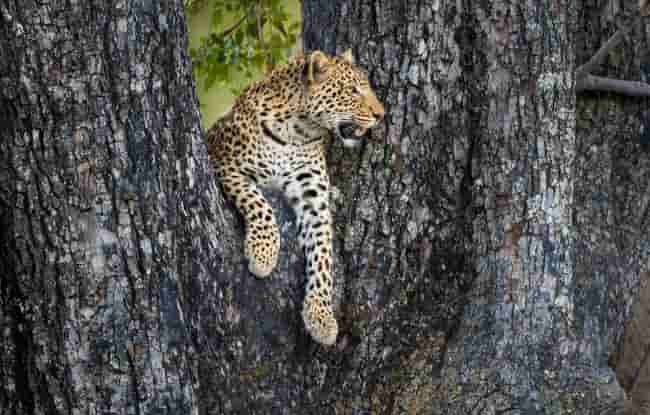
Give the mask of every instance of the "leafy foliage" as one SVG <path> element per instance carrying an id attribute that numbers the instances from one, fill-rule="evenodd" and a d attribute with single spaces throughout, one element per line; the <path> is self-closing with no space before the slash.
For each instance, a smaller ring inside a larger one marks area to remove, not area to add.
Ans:
<path id="1" fill-rule="evenodd" d="M 209 34 L 201 38 L 200 46 L 190 50 L 196 78 L 204 78 L 206 91 L 216 85 L 227 85 L 233 89 L 234 79 L 242 75 L 249 80 L 257 73 L 268 71 L 277 64 L 287 59 L 296 41 L 300 23 L 291 21 L 283 0 L 187 0 L 185 4 L 189 13 L 211 12 L 211 26 Z"/>

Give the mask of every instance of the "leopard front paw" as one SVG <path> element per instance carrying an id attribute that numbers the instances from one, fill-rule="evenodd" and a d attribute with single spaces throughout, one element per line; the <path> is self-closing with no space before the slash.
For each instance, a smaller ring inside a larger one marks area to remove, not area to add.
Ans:
<path id="1" fill-rule="evenodd" d="M 247 232 L 245 247 L 245 254 L 248 261 L 248 265 L 249 271 L 259 278 L 263 278 L 268 276 L 273 271 L 276 266 L 278 258 L 280 246 L 280 240 L 276 229 L 274 233 L 261 234 L 254 232 Z"/>
<path id="2" fill-rule="evenodd" d="M 331 306 L 330 301 L 319 297 L 318 295 L 308 295 L 304 301 L 302 315 L 306 329 L 314 340 L 319 343 L 328 346 L 333 345 L 336 341 L 338 333 L 338 325 L 333 313 Z"/>

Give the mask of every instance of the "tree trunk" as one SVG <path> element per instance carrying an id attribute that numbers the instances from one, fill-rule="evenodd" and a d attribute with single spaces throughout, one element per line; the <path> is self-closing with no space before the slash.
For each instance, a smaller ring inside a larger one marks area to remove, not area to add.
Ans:
<path id="1" fill-rule="evenodd" d="M 650 179 L 650 108 L 648 99 L 623 98 L 619 96 L 592 93 L 579 96 L 578 104 L 578 148 L 577 169 L 580 173 L 576 188 L 576 227 L 579 231 L 577 270 L 586 330 L 601 341 L 593 344 L 603 360 L 608 358 L 630 400 L 626 403 L 628 415 L 650 415 L 650 372 L 647 305 L 650 292 Z M 601 0 L 585 3 L 578 28 L 577 45 L 579 64 L 585 62 L 622 26 L 630 29 L 627 41 L 613 51 L 597 75 L 633 81 L 640 80 L 646 82 L 650 79 L 650 29 L 647 19 L 640 21 L 637 5 L 633 2 L 609 2 Z M 640 295 L 632 308 L 637 290 Z"/>
<path id="2" fill-rule="evenodd" d="M 607 361 L 618 345 L 643 270 L 648 268 L 648 179 L 650 157 L 638 134 L 648 102 L 628 99 L 629 110 L 616 105 L 616 113 L 598 104 L 609 97 L 589 95 L 576 100 L 572 87 L 575 67 L 589 58 L 613 31 L 605 33 L 593 22 L 607 18 L 612 27 L 614 19 L 603 2 L 579 4 L 567 1 L 505 2 L 381 2 L 340 0 L 323 11 L 317 1 L 304 1 L 305 47 L 341 50 L 351 45 L 387 103 L 386 130 L 379 148 L 369 146 L 359 160 L 361 180 L 334 174 L 341 187 L 353 189 L 345 199 L 355 201 L 340 222 L 365 238 L 360 255 L 343 255 L 362 276 L 373 275 L 372 287 L 392 284 L 392 290 L 378 304 L 383 311 L 371 313 L 369 338 L 378 338 L 372 331 L 386 314 L 398 315 L 411 283 L 425 300 L 387 330 L 397 331 L 395 338 L 406 339 L 414 332 L 423 339 L 441 329 L 440 350 L 430 340 L 407 352 L 384 337 L 383 345 L 403 373 L 414 372 L 415 377 L 389 377 L 384 353 L 367 354 L 386 383 L 365 377 L 366 388 L 348 407 L 372 406 L 373 392 L 379 390 L 383 406 L 401 414 L 398 405 L 446 414 L 533 413 L 613 413 L 622 409 L 624 395 Z M 405 260 L 397 273 L 387 267 L 372 275 L 372 246 L 379 238 L 358 225 L 368 198 L 379 201 L 376 214 L 399 201 L 408 201 L 390 213 L 392 239 L 399 240 L 400 231 L 415 229 L 415 237 L 393 247 L 384 242 L 381 249 Z M 643 75 L 634 51 L 643 51 L 649 35 L 643 28 L 632 31 L 641 44 L 626 47 L 632 63 L 612 76 L 633 80 Z M 428 381 L 435 392 L 428 406 L 421 398 Z M 453 284 L 471 289 L 460 299 L 453 295 Z M 347 299 L 355 298 L 353 276 L 346 281 Z M 372 153 L 387 155 L 385 165 L 372 164 Z M 460 320 L 456 305 L 467 302 Z M 407 358 L 424 355 L 428 359 L 415 363 Z M 400 271 L 409 276 L 408 283 L 400 282 Z M 365 157 L 375 169 L 363 170 Z M 418 228 L 417 216 L 429 218 Z M 638 13 L 630 3 L 627 15 Z M 333 171 L 341 160 L 333 158 Z M 417 253 L 409 264 L 408 253 Z"/>
<path id="3" fill-rule="evenodd" d="M 223 255 L 216 187 L 209 173 L 188 53 L 182 2 L 116 1 L 37 2 L 20 0 L 0 2 L 0 118 L 3 132 L 0 147 L 1 286 L 0 412 L 10 414 L 113 414 L 188 413 L 196 404 L 198 345 L 194 324 L 201 312 L 200 291 L 185 291 L 217 274 Z"/>

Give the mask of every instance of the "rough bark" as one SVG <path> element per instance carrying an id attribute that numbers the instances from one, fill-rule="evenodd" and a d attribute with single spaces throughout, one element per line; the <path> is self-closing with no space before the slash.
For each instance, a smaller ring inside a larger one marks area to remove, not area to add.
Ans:
<path id="1" fill-rule="evenodd" d="M 640 286 L 640 295 L 632 310 L 632 317 L 626 322 L 624 336 L 620 344 L 620 348 L 613 353 L 610 359 L 611 364 L 616 368 L 616 373 L 621 385 L 628 394 L 629 399 L 626 403 L 626 410 L 625 415 L 650 415 L 650 326 L 649 322 L 650 310 L 648 306 L 650 302 L 650 276 L 647 272 L 641 275 Z"/>
<path id="2" fill-rule="evenodd" d="M 10 414 L 188 413 L 196 403 L 197 367 L 193 326 L 201 307 L 183 290 L 217 272 L 221 255 L 219 249 L 220 223 L 215 211 L 216 187 L 208 171 L 192 77 L 181 1 L 23 1 L 0 1 L 0 199 L 1 235 L 0 336 L 0 412 Z"/>
<path id="3" fill-rule="evenodd" d="M 592 305 L 587 309 L 589 316 L 588 330 L 602 333 L 601 342 L 597 344 L 603 354 L 608 354 L 610 365 L 616 369 L 618 379 L 630 398 L 626 414 L 642 415 L 649 412 L 648 402 L 650 379 L 648 362 L 644 358 L 648 351 L 647 341 L 647 306 L 650 263 L 650 178 L 650 101 L 646 99 L 623 99 L 612 94 L 579 94 L 578 105 L 578 134 L 579 140 L 577 165 L 581 174 L 576 191 L 577 213 L 576 221 L 584 254 L 578 257 L 580 287 L 584 292 L 584 302 Z M 585 2 L 585 11 L 579 24 L 578 60 L 585 63 L 593 53 L 626 22 L 637 20 L 638 9 L 635 4 L 599 1 Z M 648 82 L 650 73 L 650 27 L 646 19 L 633 26 L 625 41 L 611 53 L 597 74 L 611 78 L 638 79 Z M 633 307 L 634 293 L 640 294 Z M 629 321 L 625 320 L 631 308 L 632 312 Z M 604 305 L 596 308 L 597 302 Z"/>
<path id="4" fill-rule="evenodd" d="M 612 413 L 622 410 L 624 395 L 606 361 L 619 342 L 648 254 L 648 152 L 638 128 L 645 122 L 647 101 L 619 100 L 609 96 L 587 97 L 577 102 L 572 88 L 575 65 L 586 61 L 612 33 L 594 23 L 603 18 L 616 30 L 610 2 L 581 3 L 557 1 L 515 2 L 387 2 L 339 1 L 336 25 L 328 14 L 321 27 L 316 2 L 304 1 L 308 48 L 354 47 L 386 100 L 388 110 L 383 151 L 400 156 L 385 168 L 394 174 L 404 169 L 428 189 L 428 199 L 418 194 L 411 201 L 431 200 L 432 227 L 423 229 L 420 239 L 442 239 L 451 218 L 473 226 L 451 228 L 467 258 L 457 270 L 456 281 L 471 282 L 471 291 L 462 299 L 468 303 L 456 329 L 452 312 L 447 323 L 425 308 L 415 309 L 410 318 L 429 323 L 418 330 L 425 335 L 435 327 L 447 327 L 443 341 L 445 355 L 428 354 L 433 369 L 412 383 L 425 384 L 429 375 L 435 385 L 434 413 Z M 636 54 L 643 51 L 648 38 L 643 25 L 629 36 L 642 40 L 625 48 L 631 63 L 607 75 L 614 78 L 645 79 Z M 449 240 L 443 241 L 429 258 L 421 254 L 416 260 L 430 281 L 446 281 L 449 269 L 430 267 L 449 259 Z M 399 381 L 381 389 L 385 405 L 418 401 L 417 393 L 396 399 Z M 442 310 L 450 304 L 450 297 L 430 295 L 432 283 L 417 288 Z M 396 224 L 416 210 L 411 206 L 401 206 L 389 215 Z M 359 185 L 362 207 L 364 190 L 381 200 L 382 187 L 366 183 Z M 613 101 L 630 105 L 630 110 L 605 108 Z M 417 157 L 425 158 L 429 170 L 418 170 Z M 398 295 L 408 285 L 396 283 L 391 295 Z M 408 201 L 412 186 L 408 183 L 400 191 Z M 374 286 L 394 276 L 383 272 Z M 409 336 L 402 323 L 396 337 Z M 349 405 L 357 409 L 362 398 Z M 630 3 L 628 13 L 638 11 Z M 627 10 L 614 7 L 613 14 Z M 408 220 L 400 224 L 408 230 Z"/>
<path id="5" fill-rule="evenodd" d="M 435 390 L 435 380 L 439 377 L 449 335 L 454 332 L 467 297 L 465 293 L 476 274 L 472 249 L 473 240 L 472 165 L 486 108 L 485 102 L 487 61 L 475 32 L 478 21 L 468 5 L 435 2 L 367 1 L 338 1 L 334 21 L 329 11 L 323 20 L 317 1 L 304 1 L 304 40 L 307 49 L 321 48 L 332 54 L 351 46 L 361 65 L 368 69 L 372 81 L 389 111 L 383 128 L 373 133 L 373 139 L 358 153 L 346 154 L 334 143 L 329 161 L 333 183 L 342 195 L 337 205 L 336 220 L 339 240 L 337 260 L 345 268 L 337 276 L 342 285 L 341 319 L 348 321 L 352 340 L 346 352 L 357 365 L 353 370 L 338 371 L 340 378 L 332 398 L 339 413 L 431 413 L 435 401 L 442 398 Z"/>

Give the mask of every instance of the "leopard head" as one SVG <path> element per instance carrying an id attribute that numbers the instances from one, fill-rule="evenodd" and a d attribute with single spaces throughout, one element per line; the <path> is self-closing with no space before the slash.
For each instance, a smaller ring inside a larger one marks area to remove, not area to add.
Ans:
<path id="1" fill-rule="evenodd" d="M 306 60 L 304 73 L 307 96 L 307 113 L 313 121 L 330 131 L 334 137 L 342 140 L 345 146 L 352 147 L 358 145 L 366 131 L 375 126 L 383 119 L 385 112 L 383 105 L 376 96 L 368 80 L 366 73 L 355 65 L 350 49 L 342 54 L 331 58 L 321 51 L 313 51 Z"/>

